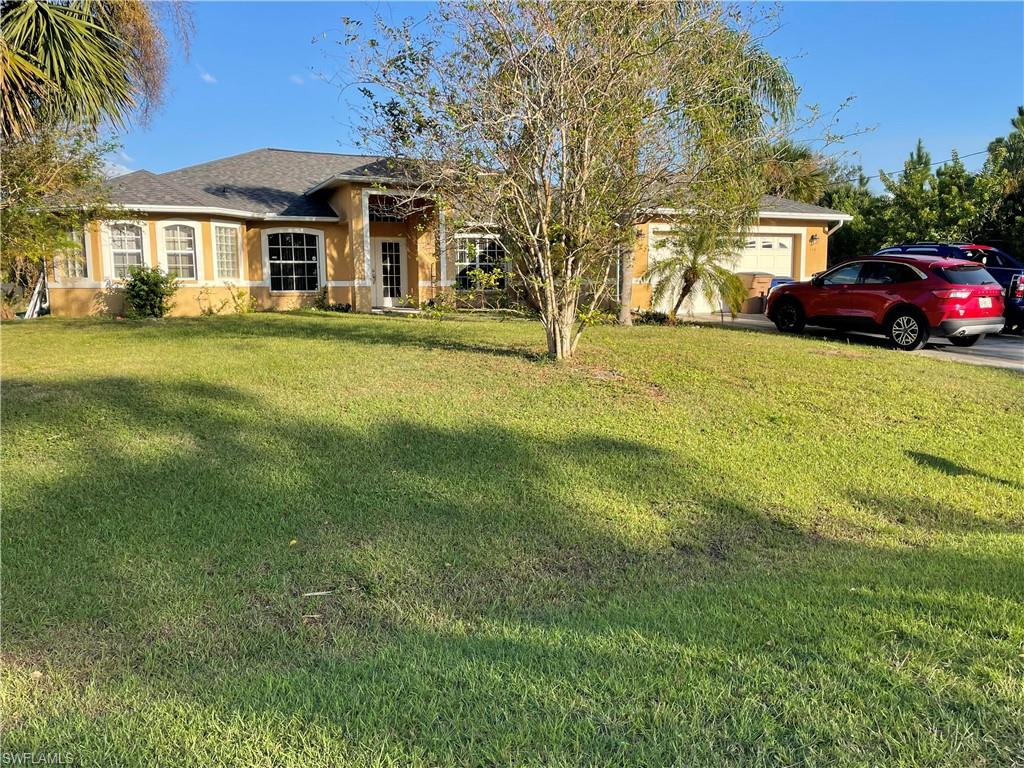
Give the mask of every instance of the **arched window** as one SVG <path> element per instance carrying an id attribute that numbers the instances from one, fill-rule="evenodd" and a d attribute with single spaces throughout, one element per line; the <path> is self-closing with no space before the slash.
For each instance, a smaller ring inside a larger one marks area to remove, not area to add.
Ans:
<path id="1" fill-rule="evenodd" d="M 111 248 L 114 277 L 122 279 L 128 277 L 128 270 L 134 266 L 144 266 L 143 237 L 143 230 L 140 225 L 128 223 L 119 223 L 110 225 Z"/>
<path id="2" fill-rule="evenodd" d="M 267 253 L 270 269 L 271 291 L 316 291 L 319 287 L 319 264 L 318 260 L 319 244 L 318 235 L 300 232 L 279 232 L 267 234 Z"/>
<path id="3" fill-rule="evenodd" d="M 183 279 L 196 279 L 197 275 L 195 228 L 187 225 L 179 224 L 164 227 L 164 239 L 167 269 L 169 273 Z"/>

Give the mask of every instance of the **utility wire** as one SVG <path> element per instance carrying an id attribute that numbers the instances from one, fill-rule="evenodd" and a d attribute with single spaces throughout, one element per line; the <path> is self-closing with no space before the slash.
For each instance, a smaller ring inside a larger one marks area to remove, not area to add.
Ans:
<path id="1" fill-rule="evenodd" d="M 883 171 L 878 174 L 863 177 L 866 180 L 880 178 L 882 174 L 890 175 L 895 174 L 902 173 L 903 169 L 896 171 Z M 958 154 L 957 158 L 961 159 L 975 156 L 983 154 L 987 154 L 988 150 L 981 151 L 965 154 Z M 946 164 L 954 159 L 952 157 L 945 160 L 930 163 L 928 167 Z M 860 174 L 847 176 L 845 181 L 853 181 L 859 179 Z"/>

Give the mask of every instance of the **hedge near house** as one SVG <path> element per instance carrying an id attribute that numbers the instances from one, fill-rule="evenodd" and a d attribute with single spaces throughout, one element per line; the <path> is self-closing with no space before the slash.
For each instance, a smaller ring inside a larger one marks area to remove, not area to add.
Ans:
<path id="1" fill-rule="evenodd" d="M 134 267 L 129 270 L 129 275 L 125 283 L 124 292 L 125 307 L 128 315 L 134 317 L 148 317 L 159 318 L 165 316 L 173 306 L 171 300 L 178 287 L 177 280 L 174 275 L 164 273 L 159 268 Z"/>

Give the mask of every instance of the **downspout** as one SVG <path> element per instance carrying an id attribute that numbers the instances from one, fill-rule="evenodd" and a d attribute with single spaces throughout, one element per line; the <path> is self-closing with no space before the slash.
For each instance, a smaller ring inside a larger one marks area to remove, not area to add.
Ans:
<path id="1" fill-rule="evenodd" d="M 839 229 L 844 225 L 845 221 L 846 220 L 840 219 L 837 224 L 833 227 L 827 232 L 826 237 L 829 237 L 835 233 Z"/>

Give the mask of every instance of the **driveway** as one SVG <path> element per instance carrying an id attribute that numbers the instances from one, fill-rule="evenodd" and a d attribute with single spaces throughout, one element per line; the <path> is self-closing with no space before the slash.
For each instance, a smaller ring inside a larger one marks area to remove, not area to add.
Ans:
<path id="1" fill-rule="evenodd" d="M 927 344 L 923 350 L 914 353 L 938 359 L 1010 369 L 1024 372 L 1024 336 L 990 335 L 972 347 L 966 348 L 955 347 L 944 339 L 938 339 Z M 756 314 L 739 315 L 734 319 L 716 314 L 698 314 L 692 316 L 692 321 L 718 326 L 744 328 L 774 333 L 778 332 L 773 323 L 762 315 Z M 889 347 L 885 337 L 858 333 L 841 333 L 833 330 L 809 327 L 804 334 L 824 338 L 843 338 L 855 343 L 883 347 Z"/>

